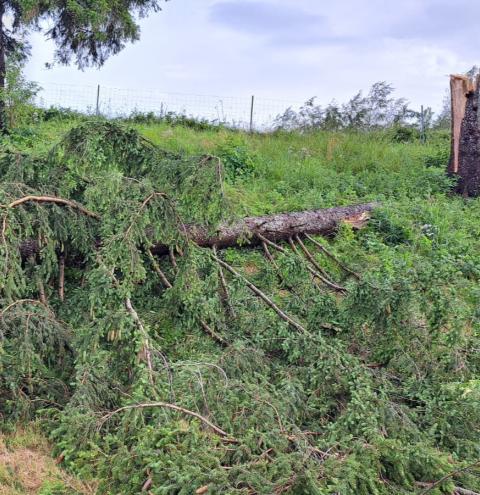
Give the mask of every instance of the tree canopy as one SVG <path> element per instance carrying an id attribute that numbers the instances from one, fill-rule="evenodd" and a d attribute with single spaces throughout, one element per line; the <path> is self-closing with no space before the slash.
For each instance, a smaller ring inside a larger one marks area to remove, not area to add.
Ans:
<path id="1" fill-rule="evenodd" d="M 4 38 L 9 48 L 19 44 L 16 36 L 27 28 L 34 28 L 45 32 L 46 36 L 54 41 L 56 45 L 55 60 L 63 64 L 69 64 L 74 60 L 78 67 L 101 66 L 109 56 L 116 54 L 123 49 L 126 43 L 138 40 L 140 35 L 138 18 L 160 10 L 160 2 L 156 0 L 103 0 L 99 1 L 59 0 L 43 0 L 39 2 L 31 0 L 14 0 L 5 2 L 5 13 L 11 14 L 13 21 L 10 29 L 4 29 Z"/>

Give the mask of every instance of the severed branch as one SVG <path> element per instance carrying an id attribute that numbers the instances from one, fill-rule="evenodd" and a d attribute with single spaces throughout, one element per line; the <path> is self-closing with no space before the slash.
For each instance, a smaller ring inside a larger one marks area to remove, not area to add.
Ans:
<path id="1" fill-rule="evenodd" d="M 101 420 L 101 425 L 107 421 L 112 417 L 117 414 L 127 410 L 153 408 L 167 408 L 194 417 L 198 419 L 213 430 L 218 435 L 229 440 L 232 443 L 239 443 L 236 439 L 229 437 L 228 433 L 223 430 L 201 415 L 195 412 L 173 404 L 162 402 L 154 402 L 150 403 L 141 403 L 122 407 L 105 415 Z"/>
<path id="2" fill-rule="evenodd" d="M 150 249 L 147 249 L 147 255 L 149 258 L 154 268 L 155 272 L 156 272 L 165 288 L 170 289 L 173 287 L 169 280 L 167 278 L 165 274 L 161 269 L 158 263 L 152 253 Z"/>
<path id="3" fill-rule="evenodd" d="M 153 367 L 151 355 L 151 351 L 149 342 L 148 335 L 138 314 L 134 308 L 129 297 L 125 298 L 125 306 L 127 311 L 131 316 L 137 326 L 141 332 L 144 338 L 144 343 L 143 348 L 145 355 L 149 372 L 149 380 L 152 386 L 154 384 L 153 371 Z"/>
<path id="4" fill-rule="evenodd" d="M 222 266 L 217 263 L 218 267 L 218 271 L 220 284 L 221 288 L 221 298 L 222 302 L 226 308 L 228 314 L 231 319 L 235 319 L 236 315 L 233 307 L 230 301 L 230 298 L 228 288 Z M 217 250 L 215 244 L 212 248 L 214 255 L 217 256 Z"/>
<path id="5" fill-rule="evenodd" d="M 242 275 L 238 272 L 230 265 L 225 262 L 216 256 L 212 254 L 212 257 L 223 267 L 233 275 L 242 280 L 252 292 L 256 295 L 272 309 L 275 311 L 280 318 L 302 333 L 308 334 L 309 332 L 299 323 L 293 319 L 289 316 L 283 311 L 264 293 L 257 287 Z"/>
<path id="6" fill-rule="evenodd" d="M 480 465 L 480 460 L 478 460 L 473 463 L 466 466 L 458 469 L 449 473 L 438 480 L 430 484 L 429 485 L 426 489 L 422 491 L 420 495 L 424 495 L 428 493 L 441 484 L 445 481 L 451 478 L 460 473 L 472 468 L 473 467 Z"/>
<path id="7" fill-rule="evenodd" d="M 361 280 L 361 276 L 347 266 L 334 255 L 329 251 L 320 243 L 315 239 L 309 235 L 305 233 L 305 237 L 309 240 L 323 252 L 327 256 L 336 262 L 345 272 L 350 274 L 358 280 Z"/>
<path id="8" fill-rule="evenodd" d="M 321 276 L 321 280 L 328 286 L 334 290 L 344 293 L 348 291 L 343 287 L 336 284 L 327 278 L 326 272 L 322 269 L 313 256 L 308 250 L 297 234 L 295 238 L 307 258 L 318 271 Z"/>
<path id="9" fill-rule="evenodd" d="M 75 202 L 61 198 L 50 196 L 43 196 L 29 195 L 22 198 L 16 200 L 7 205 L 2 205 L 2 207 L 10 208 L 14 208 L 28 202 L 47 203 L 53 203 L 62 205 L 70 207 L 79 211 L 85 215 L 92 218 L 99 219 L 100 217 L 99 215 L 89 210 L 83 206 Z"/>

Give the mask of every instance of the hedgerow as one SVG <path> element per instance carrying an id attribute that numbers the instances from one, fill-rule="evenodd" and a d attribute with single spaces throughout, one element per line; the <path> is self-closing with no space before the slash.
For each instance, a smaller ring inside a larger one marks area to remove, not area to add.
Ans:
<path id="1" fill-rule="evenodd" d="M 479 347 L 480 203 L 447 196 L 448 181 L 428 168 L 424 175 L 413 172 L 392 179 L 402 186 L 388 195 L 384 177 L 368 177 L 370 185 L 380 184 L 383 202 L 366 228 L 357 232 L 345 224 L 333 240 L 317 238 L 302 240 L 329 278 L 346 289 L 339 292 L 315 282 L 299 244 L 220 250 L 201 249 L 189 240 L 184 225 L 201 224 L 212 229 L 236 217 L 235 174 L 225 174 L 221 160 L 213 156 L 190 156 L 163 151 L 135 131 L 111 122 L 87 121 L 72 129 L 50 152 L 38 155 L 7 151 L 1 160 L 0 313 L 0 411 L 7 419 L 41 418 L 64 465 L 82 476 L 99 479 L 101 494 L 183 494 L 200 493 L 257 494 L 375 494 L 451 493 L 457 485 L 480 491 L 479 439 L 480 417 Z M 247 279 L 297 324 L 290 324 L 252 291 Z M 413 196 L 426 176 L 430 187 L 416 200 Z M 157 257 L 155 244 L 169 245 L 171 254 Z"/>

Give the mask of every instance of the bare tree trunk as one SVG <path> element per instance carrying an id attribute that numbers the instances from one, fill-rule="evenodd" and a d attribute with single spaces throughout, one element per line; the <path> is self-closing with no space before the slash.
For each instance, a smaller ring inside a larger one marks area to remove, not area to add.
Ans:
<path id="1" fill-rule="evenodd" d="M 368 220 L 371 212 L 377 204 L 371 203 L 357 205 L 316 210 L 311 210 L 256 217 L 248 217 L 234 224 L 220 226 L 214 235 L 204 227 L 191 225 L 186 227 L 188 235 L 198 245 L 202 247 L 215 247 L 219 249 L 230 247 L 246 245 L 260 245 L 265 238 L 271 241 L 287 240 L 298 235 L 314 234 L 328 235 L 333 234 L 342 222 L 349 223 L 355 227 L 360 227 Z M 153 253 L 159 255 L 168 254 L 169 247 L 159 243 L 152 248 Z"/>
<path id="2" fill-rule="evenodd" d="M 4 22 L 5 6 L 4 1 L 0 0 L 0 133 L 5 134 L 7 131 L 6 106 L 5 105 L 4 93 L 6 81 L 6 39 Z"/>
<path id="3" fill-rule="evenodd" d="M 258 217 L 247 217 L 235 223 L 222 225 L 213 233 L 203 226 L 193 225 L 186 225 L 185 229 L 189 239 L 201 247 L 207 247 L 221 249 L 232 247 L 254 246 L 259 245 L 266 241 L 274 242 L 306 235 L 331 235 L 335 233 L 341 223 L 351 224 L 355 228 L 360 228 L 369 220 L 371 212 L 379 203 L 367 203 L 356 205 L 278 214 Z M 33 239 L 22 241 L 20 251 L 23 259 L 28 259 L 37 255 L 41 249 L 37 241 Z M 149 254 L 162 255 L 169 255 L 174 259 L 173 247 L 157 242 L 151 249 Z M 90 215 L 94 214 L 77 205 L 83 213 Z M 67 204 L 65 199 L 61 204 Z M 23 200 L 21 204 L 26 204 Z"/>
<path id="4" fill-rule="evenodd" d="M 451 147 L 451 155 L 447 173 L 458 178 L 458 183 L 455 191 L 465 196 L 475 197 L 480 195 L 480 116 L 479 112 L 480 94 L 480 75 L 473 78 L 461 75 L 451 75 L 452 126 Z"/>

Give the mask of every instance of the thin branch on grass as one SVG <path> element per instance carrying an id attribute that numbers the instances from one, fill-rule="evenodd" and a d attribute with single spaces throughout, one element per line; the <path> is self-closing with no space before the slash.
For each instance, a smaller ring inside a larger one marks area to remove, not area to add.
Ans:
<path id="1" fill-rule="evenodd" d="M 150 403 L 142 403 L 125 406 L 107 414 L 101 418 L 101 425 L 107 421 L 112 417 L 117 414 L 127 410 L 137 409 L 158 408 L 166 408 L 194 417 L 198 419 L 213 430 L 218 435 L 229 440 L 231 443 L 238 443 L 237 440 L 229 436 L 229 434 L 214 424 L 209 420 L 203 416 L 195 412 L 173 404 L 162 402 L 154 402 Z"/>
<path id="2" fill-rule="evenodd" d="M 270 252 L 268 248 L 268 244 L 264 241 L 262 241 L 262 246 L 266 257 L 271 264 L 278 270 L 278 266 L 275 260 Z"/>
<path id="3" fill-rule="evenodd" d="M 332 253 L 325 248 L 324 246 L 311 236 L 309 234 L 305 234 L 305 237 L 309 240 L 323 252 L 327 256 L 336 262 L 345 272 L 350 274 L 356 278 L 356 279 L 361 280 L 361 276 L 347 266 Z"/>
<path id="4" fill-rule="evenodd" d="M 281 246 L 275 243 L 267 238 L 261 234 L 260 233 L 256 233 L 257 237 L 264 243 L 269 246 L 284 254 L 288 254 L 286 250 Z"/>
<path id="5" fill-rule="evenodd" d="M 322 281 L 325 285 L 329 285 L 331 282 L 323 277 L 323 276 L 308 264 L 305 264 L 306 269 L 312 274 L 314 278 L 317 278 Z M 299 257 L 302 258 L 302 257 L 295 245 L 291 236 L 288 240 L 293 252 Z"/>
<path id="6" fill-rule="evenodd" d="M 270 308 L 274 310 L 280 318 L 302 333 L 308 334 L 309 332 L 299 323 L 293 319 L 289 316 L 283 311 L 264 293 L 257 287 L 242 275 L 238 272 L 230 265 L 225 262 L 216 256 L 212 254 L 212 257 L 222 266 L 233 275 L 242 280 L 252 292 L 256 295 L 267 304 Z"/>
<path id="7" fill-rule="evenodd" d="M 304 244 L 298 235 L 296 235 L 295 238 L 307 258 L 318 271 L 321 275 L 321 279 L 326 285 L 335 290 L 339 292 L 343 292 L 343 293 L 347 292 L 346 288 L 340 286 L 329 280 L 328 276 L 324 270 L 320 266 L 313 256 Z"/>

